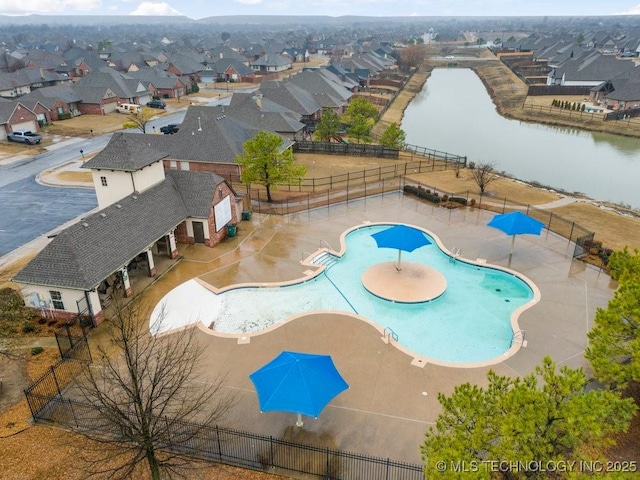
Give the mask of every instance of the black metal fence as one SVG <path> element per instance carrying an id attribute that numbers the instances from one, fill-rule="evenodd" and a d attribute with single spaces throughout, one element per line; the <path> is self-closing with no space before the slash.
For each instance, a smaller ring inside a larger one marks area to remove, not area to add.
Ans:
<path id="1" fill-rule="evenodd" d="M 36 421 L 46 417 L 45 413 L 50 402 L 57 398 L 61 398 L 63 391 L 67 387 L 86 364 L 91 362 L 91 355 L 87 339 L 84 336 L 81 340 L 74 344 L 56 364 L 52 365 L 48 371 L 24 390 L 25 396 L 31 412 L 32 418 Z"/>
<path id="2" fill-rule="evenodd" d="M 309 445 L 263 435 L 213 425 L 209 426 L 195 423 L 181 422 L 171 432 L 168 451 L 208 461 L 222 463 L 259 471 L 267 470 L 276 473 L 293 473 L 309 475 L 325 479 L 363 479 L 420 480 L 424 478 L 423 465 L 396 461 L 390 459 L 348 452 L 319 446 Z M 47 420 L 73 430 L 104 434 L 104 426 L 105 418 L 94 405 L 55 396 L 50 399 L 45 415 L 41 415 L 40 420 Z"/>
<path id="3" fill-rule="evenodd" d="M 464 205 L 475 208 L 480 208 L 498 213 L 505 213 L 517 210 L 521 211 L 545 224 L 545 228 L 565 238 L 570 242 L 575 242 L 574 258 L 580 257 L 588 253 L 588 248 L 578 248 L 578 244 L 587 246 L 593 243 L 594 233 L 579 225 L 574 221 L 565 218 L 547 210 L 503 197 L 489 196 L 468 191 L 454 192 L 449 192 L 418 182 L 414 182 L 407 179 L 404 183 L 403 190 L 412 192 L 416 190 L 426 193 L 420 197 L 438 205 L 448 208 L 457 208 Z"/>
<path id="4" fill-rule="evenodd" d="M 396 159 L 399 155 L 399 151 L 385 146 L 363 143 L 346 143 L 344 140 L 338 143 L 330 142 L 302 141 L 296 141 L 293 145 L 293 149 L 294 153 L 308 153 L 353 156 L 361 156 Z"/>

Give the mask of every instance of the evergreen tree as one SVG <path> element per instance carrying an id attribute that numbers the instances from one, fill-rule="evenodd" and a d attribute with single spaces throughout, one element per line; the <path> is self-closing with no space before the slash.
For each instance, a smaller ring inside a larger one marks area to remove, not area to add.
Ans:
<path id="1" fill-rule="evenodd" d="M 383 133 L 380 138 L 380 144 L 387 147 L 396 149 L 401 150 L 405 148 L 406 144 L 406 135 L 404 131 L 394 122 L 387 127 Z"/>
<path id="2" fill-rule="evenodd" d="M 425 476 L 429 478 L 438 474 L 438 461 L 448 465 L 466 460 L 467 464 L 482 461 L 513 462 L 543 462 L 591 458 L 598 456 L 598 450 L 612 444 L 611 434 L 626 430 L 636 408 L 633 399 L 622 399 L 616 391 L 585 391 L 586 378 L 582 370 L 574 370 L 564 367 L 557 371 L 554 363 L 548 356 L 534 373 L 522 378 L 509 378 L 490 371 L 488 375 L 488 386 L 484 388 L 466 383 L 455 388 L 454 393 L 448 397 L 441 393 L 437 396 L 443 408 L 436 421 L 436 425 L 428 430 L 421 452 L 425 463 Z M 456 478 L 456 473 L 447 469 L 447 478 Z M 546 472 L 538 472 L 540 478 L 545 478 Z M 467 477 L 469 473 L 462 473 L 459 478 Z"/>
<path id="3" fill-rule="evenodd" d="M 330 142 L 331 138 L 337 135 L 341 127 L 340 118 L 330 109 L 327 108 L 323 110 L 321 120 L 316 124 L 315 135 L 322 141 Z"/>

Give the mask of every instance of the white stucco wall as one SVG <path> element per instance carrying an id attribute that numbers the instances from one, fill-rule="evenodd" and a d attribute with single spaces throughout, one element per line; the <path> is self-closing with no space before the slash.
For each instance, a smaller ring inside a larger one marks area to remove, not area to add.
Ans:
<path id="1" fill-rule="evenodd" d="M 130 174 L 127 172 L 104 170 L 92 170 L 92 177 L 100 210 L 133 193 L 133 183 Z M 101 177 L 105 177 L 107 181 L 107 186 L 102 186 Z"/>
<path id="2" fill-rule="evenodd" d="M 78 313 L 77 302 L 85 299 L 85 292 L 80 290 L 66 289 L 65 288 L 25 284 L 21 284 L 20 286 L 25 302 L 26 306 L 42 309 L 47 311 L 51 310 L 68 312 L 74 314 Z M 94 314 L 98 313 L 101 309 L 98 295 L 96 291 L 89 292 L 89 298 L 92 304 L 92 309 Z M 53 303 L 50 291 L 56 291 L 60 292 L 64 310 L 55 309 Z"/>
<path id="3" fill-rule="evenodd" d="M 141 192 L 158 183 L 165 178 L 164 168 L 162 162 L 158 161 L 153 164 L 133 173 L 133 178 L 136 190 Z"/>

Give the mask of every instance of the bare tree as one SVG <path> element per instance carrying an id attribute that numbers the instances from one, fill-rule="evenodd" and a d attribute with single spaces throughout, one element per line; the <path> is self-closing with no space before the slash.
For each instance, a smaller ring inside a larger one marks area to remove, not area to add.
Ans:
<path id="1" fill-rule="evenodd" d="M 174 333 L 152 335 L 149 331 L 149 310 L 137 301 L 123 308 L 119 304 L 116 315 L 108 322 L 108 338 L 97 346 L 99 360 L 77 377 L 76 384 L 83 399 L 95 407 L 98 412 L 95 428 L 78 432 L 95 442 L 96 448 L 87 452 L 88 469 L 92 477 L 129 479 L 137 476 L 146 469 L 151 479 L 178 477 L 187 478 L 186 472 L 203 467 L 202 462 L 180 455 L 194 445 L 203 431 L 219 421 L 222 416 L 233 404 L 234 396 L 223 391 L 224 376 L 219 375 L 209 383 L 195 380 L 204 376 L 201 362 L 204 346 L 197 340 L 197 328 L 186 328 Z M 161 323 L 165 317 L 162 311 L 157 320 Z"/>
<path id="2" fill-rule="evenodd" d="M 426 57 L 426 46 L 422 44 L 417 44 L 413 45 L 409 45 L 404 47 L 401 52 L 401 67 L 403 71 L 408 71 L 412 68 L 416 68 L 421 66 L 424 61 Z"/>
<path id="3" fill-rule="evenodd" d="M 479 163 L 474 166 L 471 170 L 471 177 L 479 187 L 481 193 L 484 193 L 488 185 L 496 179 L 499 178 L 495 171 L 496 164 L 492 162 L 485 163 Z"/>

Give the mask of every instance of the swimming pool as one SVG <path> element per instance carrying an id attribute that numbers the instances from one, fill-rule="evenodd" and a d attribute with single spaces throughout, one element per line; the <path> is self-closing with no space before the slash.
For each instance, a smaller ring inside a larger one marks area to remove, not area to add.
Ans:
<path id="1" fill-rule="evenodd" d="M 539 300 L 538 289 L 528 280 L 512 271 L 453 257 L 444 251 L 444 247 L 436 236 L 424 230 L 432 244 L 402 255 L 402 261 L 427 265 L 445 276 L 447 287 L 442 295 L 428 302 L 414 303 L 396 303 L 375 296 L 363 287 L 361 277 L 368 268 L 376 264 L 396 261 L 398 254 L 396 249 L 378 248 L 371 235 L 394 224 L 372 224 L 355 227 L 342 234 L 342 249 L 333 256 L 317 253 L 310 258 L 323 258 L 327 265 L 320 273 L 312 272 L 304 279 L 287 284 L 234 287 L 215 293 L 215 289 L 196 279 L 184 283 L 167 294 L 154 311 L 151 324 L 159 314 L 160 305 L 166 305 L 165 322 L 156 331 L 168 330 L 199 321 L 217 333 L 244 336 L 261 332 L 300 314 L 319 311 L 347 313 L 372 322 L 382 331 L 393 331 L 402 349 L 429 362 L 446 364 L 494 363 L 503 359 L 506 352 L 512 350 L 514 332 L 518 331 L 517 316 Z"/>

